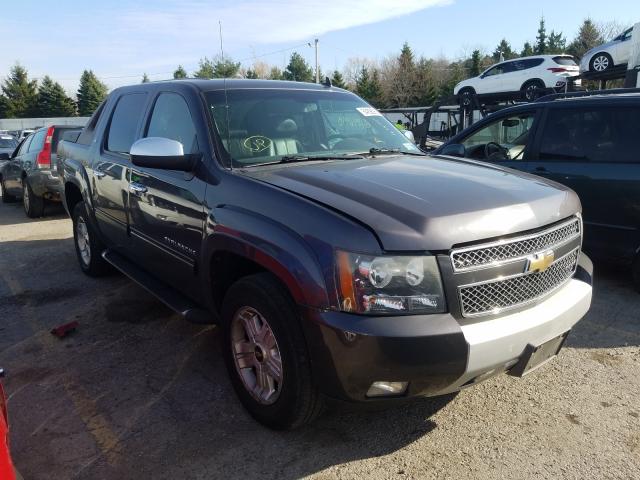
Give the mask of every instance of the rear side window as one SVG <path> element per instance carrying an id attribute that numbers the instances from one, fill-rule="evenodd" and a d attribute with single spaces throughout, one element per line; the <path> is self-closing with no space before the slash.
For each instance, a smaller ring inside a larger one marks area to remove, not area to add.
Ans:
<path id="1" fill-rule="evenodd" d="M 31 135 L 24 140 L 20 146 L 20 148 L 16 155 L 19 156 L 25 154 L 28 150 L 30 144 L 33 137 L 33 135 Z"/>
<path id="2" fill-rule="evenodd" d="M 536 67 L 540 65 L 544 62 L 544 59 L 540 58 L 536 59 L 531 59 L 525 60 L 523 61 L 524 65 L 524 68 L 527 69 Z"/>
<path id="3" fill-rule="evenodd" d="M 567 56 L 557 56 L 553 58 L 553 61 L 557 64 L 565 66 L 577 66 L 577 64 L 574 59 L 573 57 Z"/>
<path id="4" fill-rule="evenodd" d="M 123 95 L 118 101 L 112 116 L 105 148 L 111 152 L 128 154 L 132 145 L 136 138 L 137 128 L 141 119 L 146 101 L 146 94 L 141 93 Z"/>
<path id="5" fill-rule="evenodd" d="M 632 108 L 605 108 L 563 109 L 550 109 L 544 129 L 539 154 L 540 160 L 547 161 L 593 162 L 620 163 L 640 163 L 640 157 L 637 151 L 637 126 L 640 121 L 640 110 Z"/>
<path id="6" fill-rule="evenodd" d="M 187 104 L 182 96 L 174 93 L 162 93 L 156 101 L 152 115 L 149 124 L 146 137 L 162 137 L 178 141 L 182 144 L 185 154 L 196 153 L 198 149 L 195 126 Z"/>
<path id="7" fill-rule="evenodd" d="M 34 133 L 30 146 L 28 148 L 28 153 L 35 152 L 40 152 L 44 145 L 45 137 L 48 129 L 42 129 Z"/>

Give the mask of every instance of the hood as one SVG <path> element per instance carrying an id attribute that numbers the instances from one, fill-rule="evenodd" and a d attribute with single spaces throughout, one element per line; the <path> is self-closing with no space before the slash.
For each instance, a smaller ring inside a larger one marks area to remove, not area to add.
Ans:
<path id="1" fill-rule="evenodd" d="M 311 199 L 358 220 L 375 232 L 385 250 L 396 251 L 449 250 L 453 245 L 486 239 L 540 227 L 567 217 L 581 210 L 577 195 L 564 186 L 527 174 L 478 162 L 437 157 L 394 156 L 372 159 L 286 165 L 245 171 L 247 175 Z"/>

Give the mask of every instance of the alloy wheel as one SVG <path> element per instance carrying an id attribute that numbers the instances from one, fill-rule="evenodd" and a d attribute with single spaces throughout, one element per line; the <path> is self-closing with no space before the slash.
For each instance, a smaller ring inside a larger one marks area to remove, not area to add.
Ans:
<path id="1" fill-rule="evenodd" d="M 239 309 L 234 316 L 231 323 L 231 346 L 235 366 L 245 388 L 258 403 L 265 405 L 273 404 L 278 398 L 281 392 L 283 383 L 283 366 L 279 347 L 271 327 L 263 315 L 253 308 L 246 306 Z"/>
<path id="2" fill-rule="evenodd" d="M 593 60 L 593 69 L 596 71 L 601 72 L 607 70 L 609 66 L 609 60 L 607 56 L 605 55 L 600 55 Z"/>
<path id="3" fill-rule="evenodd" d="M 91 250 L 90 245 L 89 234 L 87 226 L 83 218 L 79 217 L 77 221 L 76 228 L 76 240 L 79 253 L 84 264 L 88 266 L 91 260 Z"/>

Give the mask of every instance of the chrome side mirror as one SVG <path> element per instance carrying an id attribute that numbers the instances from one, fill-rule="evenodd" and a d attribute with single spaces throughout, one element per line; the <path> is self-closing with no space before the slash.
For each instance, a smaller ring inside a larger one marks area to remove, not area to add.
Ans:
<path id="1" fill-rule="evenodd" d="M 132 163 L 136 166 L 169 170 L 192 171 L 201 157 L 201 154 L 184 154 L 183 145 L 178 141 L 161 137 L 148 137 L 136 141 L 132 146 L 130 152 Z"/>

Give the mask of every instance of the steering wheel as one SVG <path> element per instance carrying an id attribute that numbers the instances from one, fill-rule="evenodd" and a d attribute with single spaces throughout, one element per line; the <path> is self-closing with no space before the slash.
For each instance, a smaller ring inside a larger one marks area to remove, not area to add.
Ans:
<path id="1" fill-rule="evenodd" d="M 506 148 L 495 142 L 489 142 L 485 145 L 484 149 L 485 159 L 501 160 L 509 160 L 509 150 Z"/>

